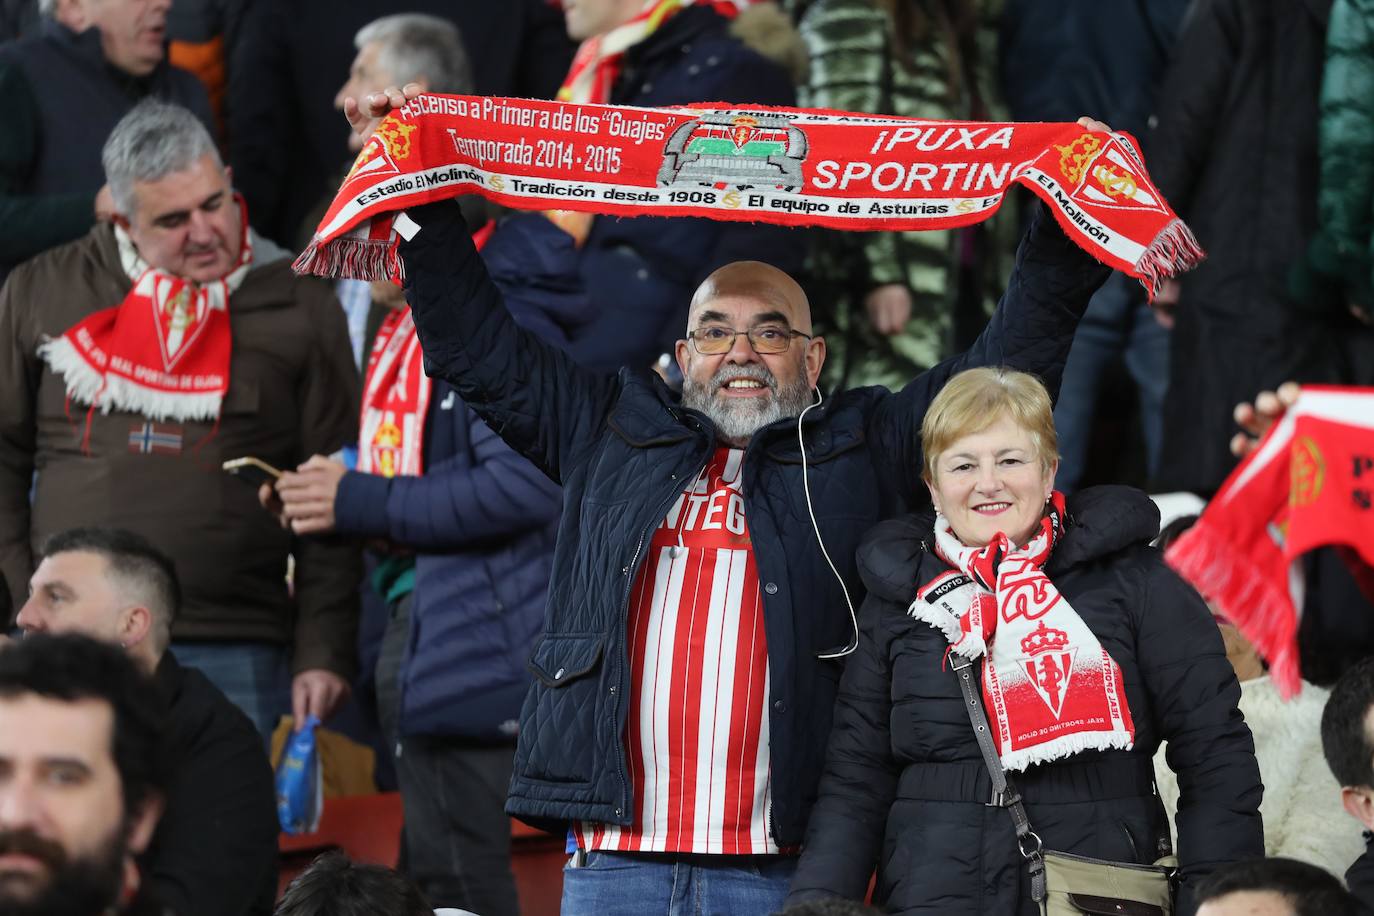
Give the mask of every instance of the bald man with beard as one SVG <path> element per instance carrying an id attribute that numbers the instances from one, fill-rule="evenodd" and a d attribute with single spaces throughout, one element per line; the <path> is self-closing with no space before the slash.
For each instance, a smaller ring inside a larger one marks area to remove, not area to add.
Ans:
<path id="1" fill-rule="evenodd" d="M 563 916 L 712 912 L 764 913 L 781 909 L 817 787 L 841 667 L 858 640 L 854 610 L 865 597 L 854 557 L 861 535 L 878 521 L 925 504 L 919 430 L 928 404 L 949 376 L 973 366 L 1001 365 L 1036 374 L 1055 392 L 1078 318 L 1109 272 L 1065 237 L 1043 210 L 1023 241 L 1009 287 L 987 328 L 969 351 L 917 377 L 897 393 L 876 387 L 824 394 L 815 386 L 827 353 L 802 290 L 789 276 L 757 261 L 730 264 L 712 274 L 696 292 L 676 358 L 686 381 L 680 396 L 649 372 L 592 373 L 513 323 L 474 249 L 457 205 L 445 201 L 408 212 L 419 231 L 399 247 L 427 372 L 450 383 L 499 435 L 563 486 L 563 509 L 542 637 L 530 660 L 536 681 L 525 701 L 507 811 L 557 833 L 571 828 L 577 849 L 564 873 Z M 407 95 L 392 89 L 344 106 L 360 132 Z"/>

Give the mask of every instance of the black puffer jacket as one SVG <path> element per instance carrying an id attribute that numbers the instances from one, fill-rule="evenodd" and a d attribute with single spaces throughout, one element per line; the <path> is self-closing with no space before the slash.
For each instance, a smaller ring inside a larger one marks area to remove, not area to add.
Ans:
<path id="1" fill-rule="evenodd" d="M 861 615 L 861 641 L 841 680 L 824 774 L 790 901 L 834 895 L 861 899 L 873 867 L 880 869 L 874 898 L 897 913 L 1026 915 L 1035 912 L 1008 811 L 988 806 L 990 782 L 953 675 L 941 662 L 949 644 L 938 631 L 906 614 L 916 587 L 949 567 L 924 548 L 932 539 L 933 517 L 908 517 L 882 523 L 869 533 L 859 551 L 860 570 L 869 593 Z M 1050 849 L 1112 860 L 1147 863 L 1158 857 L 1157 837 L 1168 829 L 1153 790 L 1152 754 L 1167 738 L 1169 765 L 1180 774 L 1179 841 L 1185 888 L 1221 863 L 1264 855 L 1259 806 L 1262 790 L 1250 732 L 1236 706 L 1241 693 L 1210 615 L 1198 595 L 1169 570 L 1147 542 L 1157 530 L 1158 512 L 1142 493 L 1122 486 L 1087 489 L 1069 500 L 1069 525 L 1046 569 L 1051 579 L 1120 666 L 1137 735 L 1134 750 L 1082 753 L 1060 763 L 1033 767 L 1017 778 L 1033 827 Z"/>
<path id="2" fill-rule="evenodd" d="M 1330 0 L 1197 0 L 1174 49 L 1174 57 L 1157 101 L 1158 124 L 1147 144 L 1152 179 L 1207 252 L 1207 260 L 1182 278 L 1171 347 L 1169 386 L 1164 413 L 1163 448 L 1156 484 L 1160 490 L 1188 490 L 1206 495 L 1214 492 L 1237 463 L 1228 448 L 1234 405 L 1284 381 L 1356 383 L 1332 338 L 1355 324 L 1341 302 L 1296 300 L 1288 291 L 1290 270 L 1302 261 L 1317 225 L 1318 107 Z"/>

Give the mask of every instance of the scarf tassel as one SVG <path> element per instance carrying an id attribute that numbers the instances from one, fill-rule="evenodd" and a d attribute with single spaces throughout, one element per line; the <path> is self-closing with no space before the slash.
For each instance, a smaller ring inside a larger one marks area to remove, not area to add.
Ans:
<path id="1" fill-rule="evenodd" d="M 222 398 L 219 392 L 196 394 L 164 392 L 145 387 L 118 376 L 101 374 L 81 357 L 66 336 L 50 339 L 40 345 L 37 352 L 64 381 L 67 387 L 67 399 L 90 407 L 87 413 L 87 440 L 89 436 L 90 421 L 96 409 L 105 416 L 116 410 L 139 413 L 157 422 L 218 421 Z"/>
<path id="2" fill-rule="evenodd" d="M 1032 766 L 1052 763 L 1085 751 L 1131 750 L 1133 746 L 1133 736 L 1124 730 L 1115 732 L 1077 733 L 1067 734 L 1044 743 L 1032 745 L 1018 750 L 1003 751 L 1000 756 L 1005 770 L 1016 772 L 1023 772 Z"/>
<path id="3" fill-rule="evenodd" d="M 327 242 L 315 237 L 293 264 L 296 273 L 360 280 L 376 280 L 395 275 L 399 268 L 399 258 L 391 238 L 374 239 L 343 236 Z"/>
<path id="4" fill-rule="evenodd" d="M 1182 220 L 1175 218 L 1160 232 L 1135 265 L 1152 302 L 1159 292 L 1165 279 L 1178 276 L 1200 264 L 1207 257 L 1193 233 Z"/>
<path id="5" fill-rule="evenodd" d="M 66 397 L 68 401 L 74 400 L 80 404 L 95 406 L 105 386 L 105 375 L 96 370 L 81 356 L 66 335 L 44 340 L 38 347 L 36 352 L 40 359 L 46 361 L 55 374 L 62 376 L 67 388 Z"/>
<path id="6" fill-rule="evenodd" d="M 1207 524 L 1206 515 L 1168 549 L 1167 558 L 1170 565 L 1208 599 L 1225 609 L 1227 618 L 1250 640 L 1270 664 L 1270 674 L 1282 697 L 1288 698 L 1297 694 L 1301 685 L 1299 663 L 1296 654 L 1296 618 L 1288 611 L 1290 599 L 1273 585 L 1270 576 L 1251 559 L 1244 546 L 1238 545 Z"/>

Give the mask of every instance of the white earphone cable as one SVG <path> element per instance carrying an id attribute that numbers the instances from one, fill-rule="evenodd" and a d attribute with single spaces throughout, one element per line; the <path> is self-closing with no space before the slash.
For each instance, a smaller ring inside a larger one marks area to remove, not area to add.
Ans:
<path id="1" fill-rule="evenodd" d="M 818 653 L 818 658 L 831 659 L 841 658 L 856 651 L 858 643 L 858 631 L 856 614 L 847 586 L 830 556 L 823 540 L 813 508 L 810 491 L 806 453 L 803 436 L 802 422 L 806 414 L 812 409 L 821 405 L 823 398 L 819 388 L 815 389 L 816 402 L 803 409 L 797 420 L 797 435 L 801 458 L 804 493 L 809 516 L 820 550 L 832 573 L 840 585 L 851 620 L 852 636 L 849 643 L 842 649 Z"/>

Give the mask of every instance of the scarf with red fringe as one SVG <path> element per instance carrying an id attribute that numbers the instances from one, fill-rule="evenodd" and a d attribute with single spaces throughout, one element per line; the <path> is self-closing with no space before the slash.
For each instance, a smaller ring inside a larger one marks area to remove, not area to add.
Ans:
<path id="1" fill-rule="evenodd" d="M 1164 279 L 1197 265 L 1204 254 L 1150 181 L 1134 140 L 1128 134 L 1087 131 L 1079 124 L 948 122 L 787 108 L 727 107 L 718 103 L 676 108 L 640 108 L 486 97 L 422 95 L 389 115 L 368 140 L 296 267 L 297 271 L 370 280 L 401 275 L 393 219 L 404 209 L 474 191 L 502 205 L 531 210 L 570 210 L 630 216 L 689 216 L 859 230 L 952 228 L 984 220 L 999 208 L 1013 183 L 1023 184 L 1041 197 L 1070 238 L 1106 264 L 1141 279 L 1152 296 Z"/>
<path id="2" fill-rule="evenodd" d="M 954 568 L 920 587 L 909 609 L 910 615 L 940 630 L 950 642 L 950 650 L 968 659 L 987 658 L 982 668 L 982 690 L 999 755 L 1006 770 L 1017 771 L 1086 750 L 1131 749 L 1135 731 L 1118 665 L 1042 570 L 1063 530 L 1064 496 L 1055 491 L 1039 528 L 1024 547 L 1017 548 L 1004 533 L 982 548 L 964 546 L 941 514 L 936 517 L 934 553 Z"/>
<path id="3" fill-rule="evenodd" d="M 137 413 L 159 422 L 217 421 L 229 381 L 232 335 L 228 311 L 229 299 L 251 269 L 253 255 L 245 204 L 237 197 L 242 222 L 241 255 L 236 265 L 221 279 L 199 283 L 157 269 L 145 262 L 123 227 L 114 228 L 122 267 L 134 283 L 122 303 L 93 313 L 56 338 L 49 338 L 39 345 L 37 353 L 65 381 L 68 400 L 108 413 L 115 410 Z"/>
<path id="4" fill-rule="evenodd" d="M 1300 556 L 1319 546 L 1346 546 L 1359 555 L 1359 561 L 1374 568 L 1374 389 L 1305 385 L 1298 400 L 1226 480 L 1193 527 L 1180 536 L 1166 551 L 1166 560 L 1247 637 L 1269 664 L 1271 675 L 1282 696 L 1290 697 L 1302 689 L 1296 636 L 1305 592 Z"/>

